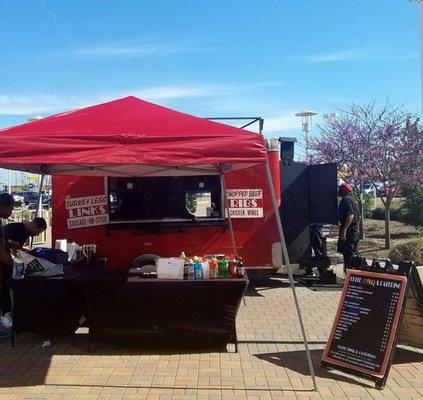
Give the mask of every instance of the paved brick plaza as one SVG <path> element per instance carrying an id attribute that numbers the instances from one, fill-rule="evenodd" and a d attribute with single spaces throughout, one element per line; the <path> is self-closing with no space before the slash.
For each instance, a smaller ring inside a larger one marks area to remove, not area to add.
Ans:
<path id="1" fill-rule="evenodd" d="M 253 399 L 380 399 L 390 398 L 401 399 L 423 399 L 423 351 L 416 352 L 403 348 L 399 349 L 386 386 L 383 391 L 376 390 L 370 382 L 339 373 L 329 373 L 319 369 L 319 362 L 335 313 L 340 294 L 340 289 L 327 288 L 315 290 L 299 287 L 297 291 L 301 304 L 315 367 L 319 392 L 313 393 L 290 287 L 283 282 L 258 284 L 249 290 L 246 297 L 246 305 L 241 307 L 237 323 L 239 340 L 239 353 L 211 353 L 205 352 L 181 354 L 165 352 L 145 352 L 141 350 L 120 348 L 98 343 L 94 344 L 91 354 L 87 354 L 87 336 L 82 332 L 78 337 L 76 347 L 72 347 L 72 340 L 68 338 L 54 341 L 51 347 L 41 349 L 42 336 L 22 334 L 18 336 L 17 347 L 12 349 L 8 340 L 0 341 L 0 400 L 25 399 Z"/>

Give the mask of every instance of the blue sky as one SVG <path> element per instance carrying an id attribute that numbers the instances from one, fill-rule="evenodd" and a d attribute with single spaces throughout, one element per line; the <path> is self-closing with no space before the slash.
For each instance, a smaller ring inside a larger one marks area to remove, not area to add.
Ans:
<path id="1" fill-rule="evenodd" d="M 333 112 L 346 104 L 366 102 L 370 100 L 404 102 L 407 110 L 417 113 L 421 111 L 418 4 L 404 0 L 324 0 L 261 0 L 203 1 L 185 0 L 66 1 L 56 0 L 2 0 L 0 4 L 0 127 L 18 124 L 35 115 L 45 115 L 129 95 L 133 95 L 198 116 L 262 116 L 265 120 L 265 135 L 270 136 L 299 136 L 299 120 L 293 114 L 302 109 L 313 109 L 321 114 Z"/>

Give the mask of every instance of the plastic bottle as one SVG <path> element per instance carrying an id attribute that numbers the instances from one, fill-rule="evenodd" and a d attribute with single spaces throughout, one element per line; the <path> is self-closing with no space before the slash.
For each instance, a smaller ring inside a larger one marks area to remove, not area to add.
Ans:
<path id="1" fill-rule="evenodd" d="M 236 278 L 237 278 L 237 261 L 234 257 L 229 260 L 229 275 L 231 279 Z"/>
<path id="2" fill-rule="evenodd" d="M 219 270 L 218 272 L 219 278 L 226 279 L 228 279 L 229 275 L 229 273 L 228 269 L 229 263 L 227 259 L 222 259 L 218 261 L 218 266 Z"/>
<path id="3" fill-rule="evenodd" d="M 210 279 L 211 277 L 210 270 L 210 266 L 209 261 L 203 261 L 202 264 L 202 269 L 203 279 Z"/>
<path id="4" fill-rule="evenodd" d="M 203 279 L 202 264 L 200 261 L 198 261 L 194 264 L 195 278 L 196 280 L 200 280 Z"/>
<path id="5" fill-rule="evenodd" d="M 194 280 L 195 278 L 195 272 L 194 265 L 191 259 L 188 263 L 188 280 Z"/>
<path id="6" fill-rule="evenodd" d="M 21 253 L 22 252 L 18 251 L 16 256 L 13 261 L 13 269 L 12 278 L 15 279 L 23 279 L 24 277 L 24 263 L 21 257 Z"/>
<path id="7" fill-rule="evenodd" d="M 218 268 L 216 260 L 212 258 L 209 263 L 210 273 L 210 279 L 217 279 L 218 277 Z"/>
<path id="8" fill-rule="evenodd" d="M 180 258 L 184 259 L 184 265 L 183 278 L 186 279 L 187 279 L 188 275 L 188 264 L 184 251 L 182 251 L 180 255 Z"/>
<path id="9" fill-rule="evenodd" d="M 245 268 L 243 263 L 241 259 L 239 259 L 237 263 L 237 277 L 239 278 L 243 278 L 245 274 Z"/>

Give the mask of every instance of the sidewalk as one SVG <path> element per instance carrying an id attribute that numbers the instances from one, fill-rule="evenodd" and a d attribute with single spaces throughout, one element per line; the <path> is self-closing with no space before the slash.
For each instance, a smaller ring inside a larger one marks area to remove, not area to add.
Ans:
<path id="1" fill-rule="evenodd" d="M 0 400 L 29 399 L 212 399 L 384 399 L 423 399 L 423 352 L 399 348 L 384 391 L 376 390 L 372 383 L 356 377 L 336 372 L 329 373 L 319 368 L 320 358 L 333 321 L 340 294 L 340 288 L 320 288 L 315 290 L 299 287 L 297 291 L 307 331 L 319 389 L 318 393 L 313 391 L 290 287 L 277 281 L 249 288 L 246 298 L 246 305 L 241 307 L 237 323 L 239 342 L 239 353 L 216 353 L 200 352 L 192 354 L 182 353 L 149 352 L 135 349 L 127 349 L 99 343 L 94 343 L 91 355 L 87 353 L 87 337 L 82 333 L 78 337 L 76 347 L 72 347 L 72 339 L 53 340 L 52 347 L 41 349 L 42 335 L 18 334 L 17 347 L 12 349 L 8 340 L 0 341 Z"/>

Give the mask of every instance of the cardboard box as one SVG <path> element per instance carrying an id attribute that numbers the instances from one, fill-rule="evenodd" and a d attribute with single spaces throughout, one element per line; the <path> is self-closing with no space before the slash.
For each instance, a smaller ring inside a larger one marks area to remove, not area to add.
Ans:
<path id="1" fill-rule="evenodd" d="M 157 258 L 156 261 L 157 279 L 183 279 L 184 269 L 184 258 Z"/>

